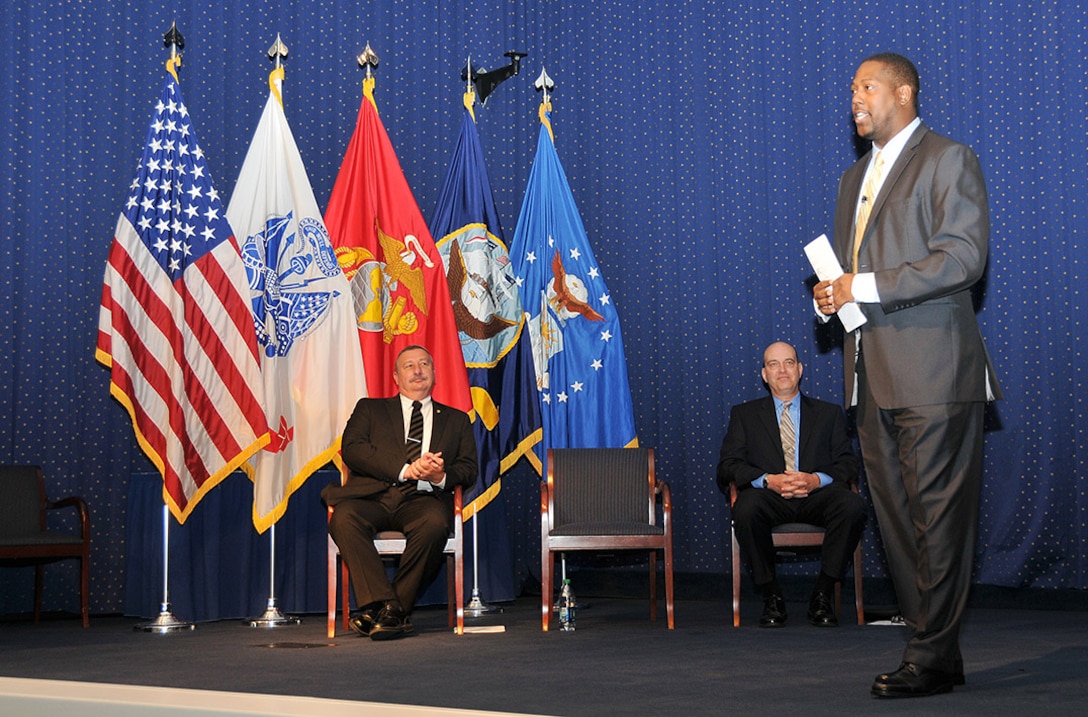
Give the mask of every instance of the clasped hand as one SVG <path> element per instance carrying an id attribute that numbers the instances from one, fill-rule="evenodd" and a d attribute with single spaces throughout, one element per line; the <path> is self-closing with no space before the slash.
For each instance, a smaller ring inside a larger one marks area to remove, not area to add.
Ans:
<path id="1" fill-rule="evenodd" d="M 412 480 L 424 480 L 433 483 L 440 483 L 444 475 L 444 462 L 441 452 L 427 452 L 407 467 L 405 471 L 405 478 Z"/>
<path id="2" fill-rule="evenodd" d="M 802 498 L 806 497 L 820 486 L 820 478 L 814 474 L 797 471 L 788 471 L 784 473 L 768 475 L 765 480 L 765 485 L 786 498 Z"/>

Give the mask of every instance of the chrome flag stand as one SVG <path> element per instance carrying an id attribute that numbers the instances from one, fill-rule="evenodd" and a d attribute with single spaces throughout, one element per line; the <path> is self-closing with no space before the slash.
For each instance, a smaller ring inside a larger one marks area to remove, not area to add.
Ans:
<path id="1" fill-rule="evenodd" d="M 138 631 L 151 632 L 162 634 L 183 630 L 192 630 L 196 627 L 194 623 L 180 621 L 172 614 L 168 594 L 169 539 L 169 507 L 164 503 L 163 508 L 163 598 L 161 603 L 159 616 L 151 622 L 138 624 L 133 628 Z"/>
<path id="2" fill-rule="evenodd" d="M 269 628 L 287 625 L 297 625 L 301 623 L 301 619 L 293 616 L 284 616 L 277 607 L 277 601 L 274 588 L 275 562 L 275 523 L 270 527 L 270 540 L 271 544 L 269 594 L 265 611 L 260 617 L 243 620 L 251 627 L 264 627 Z"/>
<path id="3" fill-rule="evenodd" d="M 464 609 L 464 616 L 469 617 L 480 617 L 484 615 L 502 612 L 502 608 L 484 603 L 479 596 L 478 561 L 478 539 L 477 524 L 479 513 L 478 511 L 473 514 L 472 522 L 473 552 L 473 586 L 471 599 Z"/>

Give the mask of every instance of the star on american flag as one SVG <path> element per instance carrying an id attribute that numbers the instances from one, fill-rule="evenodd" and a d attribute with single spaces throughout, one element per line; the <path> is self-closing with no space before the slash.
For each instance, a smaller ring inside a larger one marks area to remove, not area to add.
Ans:
<path id="1" fill-rule="evenodd" d="M 159 264 L 172 280 L 176 280 L 193 261 L 232 236 L 220 198 L 212 183 L 203 152 L 197 144 L 186 106 L 179 100 L 169 96 L 157 103 L 144 151 L 125 206 L 124 213 Z M 176 86 L 170 84 L 167 94 L 172 96 Z"/>

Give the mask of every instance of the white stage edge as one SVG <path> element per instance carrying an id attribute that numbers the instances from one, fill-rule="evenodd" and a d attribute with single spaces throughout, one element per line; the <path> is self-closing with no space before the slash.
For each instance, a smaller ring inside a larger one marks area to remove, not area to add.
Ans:
<path id="1" fill-rule="evenodd" d="M 418 717 L 422 715 L 500 717 L 514 717 L 514 713 L 480 711 L 289 696 L 81 682 L 0 677 L 0 717 L 70 717 L 77 715 L 84 717 L 242 717 L 249 715 L 267 717 L 357 717 L 362 714 L 374 717 Z"/>

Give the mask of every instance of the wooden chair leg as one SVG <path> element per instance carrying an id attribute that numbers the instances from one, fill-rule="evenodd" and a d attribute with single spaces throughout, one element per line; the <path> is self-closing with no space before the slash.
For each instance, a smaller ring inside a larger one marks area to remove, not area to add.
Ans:
<path id="1" fill-rule="evenodd" d="M 80 595 L 81 609 L 83 628 L 89 627 L 89 556 L 85 552 L 84 556 L 80 558 Z"/>
<path id="2" fill-rule="evenodd" d="M 650 587 L 650 617 L 651 621 L 656 621 L 657 611 L 656 570 L 656 550 L 650 550 L 649 555 Z"/>
<path id="3" fill-rule="evenodd" d="M 554 567 L 554 554 L 545 547 L 542 552 L 542 564 L 541 587 L 542 611 L 541 615 L 542 621 L 542 631 L 548 632 L 549 626 L 549 622 L 552 610 L 553 573 Z"/>
<path id="4" fill-rule="evenodd" d="M 458 635 L 464 635 L 464 567 L 463 554 L 454 560 L 455 568 L 454 594 L 455 606 L 455 633 Z"/>
<path id="5" fill-rule="evenodd" d="M 671 541 L 666 545 L 665 552 L 665 580 L 666 602 L 667 625 L 670 630 L 674 629 L 674 601 L 673 578 L 673 558 Z"/>
<path id="6" fill-rule="evenodd" d="M 341 560 L 341 568 L 340 581 L 341 585 L 342 627 L 345 631 L 349 629 L 350 609 L 350 596 L 349 592 L 350 586 L 350 577 L 348 567 L 342 558 Z"/>
<path id="7" fill-rule="evenodd" d="M 456 573 L 454 556 L 447 554 L 446 559 L 447 585 L 447 601 L 448 607 L 447 616 L 448 627 L 456 627 L 455 616 L 456 584 Z"/>
<path id="8" fill-rule="evenodd" d="M 855 551 L 853 570 L 854 576 L 855 606 L 858 625 L 865 625 L 863 597 L 863 562 L 860 541 Z"/>
<path id="9" fill-rule="evenodd" d="M 327 559 L 327 636 L 330 640 L 335 637 L 336 631 L 337 587 L 338 552 L 332 538 L 328 536 Z"/>
<path id="10" fill-rule="evenodd" d="M 732 595 L 733 623 L 734 627 L 740 627 L 740 606 L 741 574 L 742 566 L 740 556 L 739 544 L 735 535 L 735 531 L 731 526 L 732 560 Z"/>
<path id="11" fill-rule="evenodd" d="M 37 625 L 40 621 L 42 601 L 43 579 L 43 564 L 35 564 L 35 571 L 34 596 L 34 621 Z"/>

